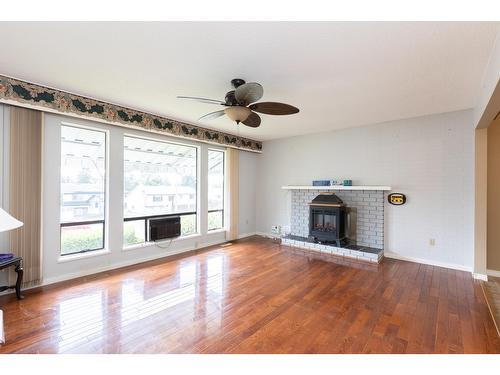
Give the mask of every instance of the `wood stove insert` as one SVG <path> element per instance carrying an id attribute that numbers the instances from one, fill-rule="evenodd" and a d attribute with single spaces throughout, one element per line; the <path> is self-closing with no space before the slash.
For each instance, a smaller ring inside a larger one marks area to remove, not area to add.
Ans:
<path id="1" fill-rule="evenodd" d="M 342 200 L 333 193 L 321 193 L 310 202 L 309 238 L 316 242 L 327 243 L 335 242 L 337 247 L 341 247 L 342 243 L 346 241 L 346 207 Z"/>

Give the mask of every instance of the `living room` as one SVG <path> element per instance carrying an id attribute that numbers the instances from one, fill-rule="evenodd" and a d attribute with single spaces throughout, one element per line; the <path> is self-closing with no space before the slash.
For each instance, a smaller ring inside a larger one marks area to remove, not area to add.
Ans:
<path id="1" fill-rule="evenodd" d="M 0 22 L 0 91 L 0 354 L 281 354 L 479 354 L 500 353 L 500 248 L 498 244 L 500 140 L 500 24 L 497 20 L 369 22 L 328 21 L 238 22 L 238 17 L 222 22 L 96 22 Z"/>

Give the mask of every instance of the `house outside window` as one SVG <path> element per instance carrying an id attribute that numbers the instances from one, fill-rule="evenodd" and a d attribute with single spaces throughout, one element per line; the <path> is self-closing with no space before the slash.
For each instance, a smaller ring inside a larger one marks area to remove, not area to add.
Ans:
<path id="1" fill-rule="evenodd" d="M 97 130 L 64 125 L 61 128 L 61 174 L 60 223 L 60 252 L 61 256 L 103 249 L 105 246 L 106 183 L 106 132 Z"/>
<path id="2" fill-rule="evenodd" d="M 224 226 L 224 183 L 225 179 L 224 174 L 225 152 L 220 150 L 215 150 L 209 149 L 208 152 L 208 231 L 222 229 Z"/>
<path id="3" fill-rule="evenodd" d="M 149 220 L 156 217 L 179 215 L 181 219 L 182 236 L 193 234 L 197 232 L 197 166 L 198 148 L 194 146 L 141 138 L 132 136 L 124 136 L 124 236 L 123 241 L 125 246 L 146 242 L 148 238 L 147 228 Z"/>

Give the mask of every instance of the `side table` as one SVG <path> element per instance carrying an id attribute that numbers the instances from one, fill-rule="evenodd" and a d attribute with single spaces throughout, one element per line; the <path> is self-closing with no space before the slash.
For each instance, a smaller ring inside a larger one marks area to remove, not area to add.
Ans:
<path id="1" fill-rule="evenodd" d="M 15 289 L 17 298 L 20 300 L 24 298 L 21 294 L 21 286 L 23 277 L 22 258 L 20 257 L 12 257 L 14 258 L 4 261 L 0 261 L 0 270 L 4 269 L 11 266 L 15 266 L 15 271 L 17 274 L 17 278 L 15 286 L 0 286 L 0 292 L 9 289 Z"/>

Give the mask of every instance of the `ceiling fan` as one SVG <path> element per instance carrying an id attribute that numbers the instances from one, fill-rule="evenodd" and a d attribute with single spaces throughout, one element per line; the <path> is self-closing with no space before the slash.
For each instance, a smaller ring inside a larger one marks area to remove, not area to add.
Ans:
<path id="1" fill-rule="evenodd" d="M 262 102 L 256 103 L 263 95 L 263 88 L 260 84 L 253 82 L 247 83 L 242 79 L 237 78 L 230 81 L 234 89 L 226 93 L 224 101 L 217 100 L 198 97 L 182 96 L 177 96 L 177 98 L 184 99 L 225 106 L 225 109 L 209 113 L 199 118 L 198 120 L 211 120 L 226 115 L 232 120 L 239 124 L 240 122 L 247 126 L 256 128 L 260 126 L 261 117 L 255 112 L 272 115 L 286 115 L 298 113 L 299 109 L 293 106 L 287 104 L 276 102 Z"/>

